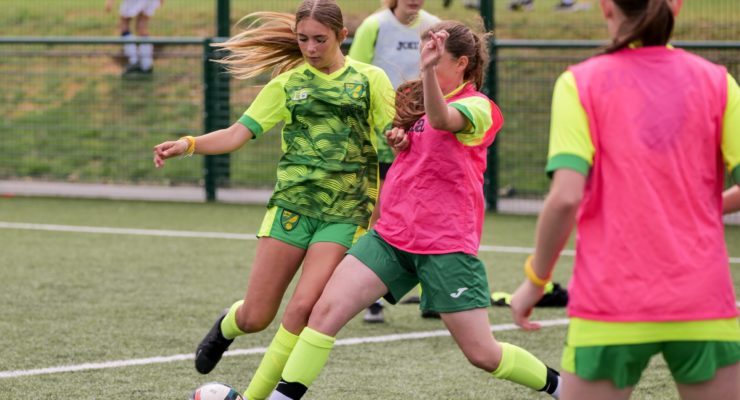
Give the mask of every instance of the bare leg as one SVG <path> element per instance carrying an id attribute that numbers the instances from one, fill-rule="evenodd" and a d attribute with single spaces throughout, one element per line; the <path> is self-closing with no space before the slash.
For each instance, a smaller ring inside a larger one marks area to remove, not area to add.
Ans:
<path id="1" fill-rule="evenodd" d="M 355 315 L 385 293 L 387 289 L 375 273 L 353 256 L 346 255 L 330 279 L 310 315 L 307 328 L 303 330 L 282 371 L 282 379 L 269 399 L 300 398 L 322 370 L 333 347 L 336 333 Z"/>
<path id="2" fill-rule="evenodd" d="M 141 13 L 136 16 L 136 34 L 140 36 L 149 36 L 149 17 L 142 13 Z"/>
<path id="3" fill-rule="evenodd" d="M 708 381 L 696 384 L 684 384 L 676 383 L 681 399 L 686 400 L 720 399 L 735 400 L 740 400 L 740 362 L 735 364 L 718 369 L 714 377 Z"/>
<path id="4" fill-rule="evenodd" d="M 488 372 L 492 372 L 497 369 L 501 360 L 501 346 L 495 339 L 491 333 L 490 328 L 487 310 L 482 308 L 452 313 L 442 313 L 441 317 L 450 332 L 452 336 L 471 364 Z"/>
<path id="5" fill-rule="evenodd" d="M 493 377 L 510 381 L 524 386 L 536 391 L 544 391 L 558 399 L 560 389 L 560 379 L 555 371 L 550 369 L 539 359 L 524 349 L 508 343 L 500 343 L 492 336 L 490 329 L 487 310 L 482 308 L 458 312 L 441 314 L 441 318 L 467 358 L 473 365 L 490 373 Z"/>
<path id="6" fill-rule="evenodd" d="M 129 32 L 130 32 L 130 26 L 132 18 L 128 17 L 120 17 L 119 20 L 119 33 L 124 34 L 122 33 Z"/>
<path id="7" fill-rule="evenodd" d="M 308 326 L 317 331 L 329 336 L 335 336 L 345 324 L 361 311 L 386 293 L 388 289 L 376 274 L 359 260 L 348 254 L 339 265 L 326 286 L 323 293 L 314 308 L 309 319 Z"/>
<path id="8" fill-rule="evenodd" d="M 257 332 L 266 328 L 274 318 L 279 307 L 284 294 L 304 258 L 306 251 L 302 249 L 272 238 L 266 237 L 258 239 L 256 254 L 249 280 L 243 304 L 236 313 L 237 326 L 246 333 Z"/>
<path id="9" fill-rule="evenodd" d="M 567 372 L 562 372 L 563 384 L 560 400 L 581 400 L 588 399 L 611 400 L 624 400 L 629 399 L 634 387 L 629 387 L 622 389 L 618 389 L 611 381 L 607 380 L 589 381 Z"/>
<path id="10" fill-rule="evenodd" d="M 328 242 L 319 242 L 310 246 L 304 260 L 300 279 L 283 315 L 282 323 L 285 328 L 292 333 L 298 335 L 306 325 L 312 310 L 322 293 L 330 278 L 340 262 L 343 258 L 347 248 L 339 244 Z"/>
<path id="11" fill-rule="evenodd" d="M 347 247 L 334 243 L 321 242 L 310 245 L 303 261 L 303 268 L 295 290 L 284 312 L 281 325 L 267 350 L 248 387 L 245 392 L 246 397 L 252 400 L 266 399 L 279 381 L 285 365 L 298 339 L 298 335 L 302 332 L 307 322 L 312 309 L 322 292 L 332 273 L 343 257 Z"/>

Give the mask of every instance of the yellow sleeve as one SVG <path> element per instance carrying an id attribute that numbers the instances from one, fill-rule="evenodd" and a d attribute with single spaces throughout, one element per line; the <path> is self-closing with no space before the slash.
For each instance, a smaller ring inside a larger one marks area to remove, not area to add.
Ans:
<path id="1" fill-rule="evenodd" d="M 740 90 L 738 84 L 732 76 L 728 74 L 727 104 L 724 115 L 723 121 L 721 147 L 722 152 L 729 171 L 735 183 L 740 185 Z"/>
<path id="2" fill-rule="evenodd" d="M 348 54 L 353 59 L 366 63 L 372 63 L 374 58 L 375 48 L 379 27 L 378 17 L 371 15 L 362 22 L 355 32 Z"/>
<path id="3" fill-rule="evenodd" d="M 283 89 L 284 84 L 290 71 L 287 72 L 272 79 L 259 93 L 252 103 L 244 113 L 239 122 L 247 127 L 253 134 L 255 138 L 259 137 L 262 133 L 270 129 L 279 122 L 285 121 L 290 117 L 287 109 L 285 106 L 285 93 Z"/>
<path id="4" fill-rule="evenodd" d="M 551 111 L 551 121 L 548 159 L 546 171 L 551 177 L 555 170 L 565 168 L 574 170 L 587 176 L 593 163 L 593 159 L 595 151 L 591 138 L 587 115 L 581 103 L 574 75 L 570 71 L 566 71 L 557 80 L 554 88 Z"/>
<path id="5" fill-rule="evenodd" d="M 380 68 L 372 67 L 372 73 L 368 73 L 368 78 L 371 87 L 370 96 L 370 102 L 371 106 L 370 115 L 370 125 L 374 129 L 377 138 L 385 138 L 385 131 L 391 129 L 393 123 L 393 119 L 396 115 L 396 92 L 393 88 L 391 81 L 385 73 Z"/>
<path id="6" fill-rule="evenodd" d="M 467 146 L 477 146 L 484 140 L 486 134 L 493 124 L 490 102 L 484 98 L 475 96 L 471 96 L 450 103 L 449 106 L 456 109 L 462 113 L 469 122 L 462 131 L 455 133 L 457 140 Z"/>

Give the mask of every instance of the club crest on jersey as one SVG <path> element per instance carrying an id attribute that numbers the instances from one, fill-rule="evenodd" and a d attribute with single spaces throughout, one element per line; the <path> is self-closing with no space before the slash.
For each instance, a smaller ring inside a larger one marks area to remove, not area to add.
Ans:
<path id="1" fill-rule="evenodd" d="M 359 99 L 364 95 L 365 91 L 365 85 L 358 83 L 344 83 L 345 92 L 350 98 L 355 99 Z"/>
<path id="2" fill-rule="evenodd" d="M 297 225 L 300 218 L 300 215 L 287 210 L 282 210 L 280 221 L 282 228 L 286 231 L 292 231 Z"/>
<path id="3" fill-rule="evenodd" d="M 304 100 L 308 98 L 308 91 L 306 88 L 294 91 L 291 97 L 291 100 L 296 101 Z"/>

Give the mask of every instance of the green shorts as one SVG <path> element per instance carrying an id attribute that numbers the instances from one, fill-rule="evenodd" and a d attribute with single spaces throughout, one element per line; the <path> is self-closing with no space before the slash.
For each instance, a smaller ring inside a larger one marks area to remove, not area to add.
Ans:
<path id="1" fill-rule="evenodd" d="M 574 359 L 575 371 L 568 371 L 585 380 L 610 380 L 619 388 L 635 386 L 653 355 L 661 352 L 676 382 L 686 384 L 705 382 L 713 378 L 717 369 L 740 362 L 740 342 L 706 341 L 677 341 L 668 342 L 622 345 L 575 347 L 564 348 L 563 358 L 569 357 Z"/>
<path id="2" fill-rule="evenodd" d="M 563 351 L 561 368 L 586 380 L 610 380 L 619 388 L 635 386 L 653 355 L 661 353 L 675 381 L 679 383 L 688 384 L 704 382 L 713 378 L 717 369 L 740 362 L 740 340 L 738 340 L 738 323 L 736 318 L 700 321 L 638 323 L 622 323 L 602 322 L 573 318 L 569 327 L 567 343 Z"/>
<path id="3" fill-rule="evenodd" d="M 258 233 L 257 237 L 270 237 L 306 250 L 311 244 L 319 242 L 329 242 L 336 243 L 348 248 L 367 232 L 365 228 L 354 224 L 325 222 L 320 220 L 295 213 L 278 206 L 274 206 L 268 209 Z"/>
<path id="4" fill-rule="evenodd" d="M 478 308 L 487 308 L 490 304 L 488 282 L 484 265 L 477 257 L 463 253 L 435 254 L 415 254 L 400 250 L 390 245 L 372 229 L 360 239 L 347 253 L 357 258 L 366 265 L 381 279 L 388 289 L 388 293 L 383 297 L 393 305 L 418 284 L 422 285 L 420 309 L 444 313 L 455 312 Z"/>

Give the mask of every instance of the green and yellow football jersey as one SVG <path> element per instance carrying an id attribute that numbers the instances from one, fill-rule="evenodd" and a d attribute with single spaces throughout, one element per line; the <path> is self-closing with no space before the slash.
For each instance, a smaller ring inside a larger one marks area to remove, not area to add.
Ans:
<path id="1" fill-rule="evenodd" d="M 239 121 L 257 137 L 281 121 L 285 122 L 282 131 L 282 156 L 278 165 L 276 187 L 267 207 L 277 205 L 301 214 L 329 222 L 352 223 L 366 227 L 378 196 L 378 136 L 384 137 L 384 131 L 390 128 L 394 113 L 394 89 L 382 69 L 345 57 L 345 66 L 330 74 L 326 74 L 307 64 L 303 64 L 272 79 L 261 91 Z"/>

